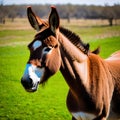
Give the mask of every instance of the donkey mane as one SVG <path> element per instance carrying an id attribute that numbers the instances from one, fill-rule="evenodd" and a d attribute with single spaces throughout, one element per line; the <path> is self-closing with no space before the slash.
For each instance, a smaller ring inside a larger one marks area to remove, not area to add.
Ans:
<path id="1" fill-rule="evenodd" d="M 63 35 L 64 33 L 64 37 L 65 36 L 78 48 L 85 54 L 88 54 L 89 48 L 89 44 L 87 43 L 88 44 L 84 43 L 83 42 L 78 35 L 77 35 L 73 32 L 63 27 L 60 27 L 60 31 Z"/>

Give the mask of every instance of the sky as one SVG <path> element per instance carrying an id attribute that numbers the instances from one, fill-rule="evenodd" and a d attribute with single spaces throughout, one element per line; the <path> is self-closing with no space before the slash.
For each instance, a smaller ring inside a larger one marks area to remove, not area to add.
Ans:
<path id="1" fill-rule="evenodd" d="M 32 4 L 53 4 L 51 5 L 58 4 L 69 4 L 67 3 L 76 4 L 84 5 L 82 4 L 89 5 L 107 5 L 105 4 L 109 5 L 113 5 L 117 3 L 119 3 L 120 5 L 120 0 L 4 0 L 0 0 L 0 2 L 3 1 L 4 6 L 5 5 L 18 4 L 16 5 L 23 4 L 29 4 L 27 5 Z"/>

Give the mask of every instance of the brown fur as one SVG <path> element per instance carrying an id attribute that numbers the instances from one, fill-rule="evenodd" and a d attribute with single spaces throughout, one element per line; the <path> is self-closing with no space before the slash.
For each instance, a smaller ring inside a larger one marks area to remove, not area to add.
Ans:
<path id="1" fill-rule="evenodd" d="M 68 109 L 71 113 L 76 112 L 80 112 L 91 113 L 97 116 L 93 119 L 96 120 L 106 120 L 108 117 L 110 112 L 111 117 L 115 111 L 117 117 L 120 113 L 120 59 L 120 52 L 118 52 L 112 55 L 112 56 L 105 60 L 100 57 L 100 56 L 90 52 L 86 46 L 86 45 L 81 43 L 79 37 L 75 37 L 75 34 L 70 32 L 71 31 L 64 30 L 60 30 L 59 23 L 59 17 L 55 7 L 52 7 L 52 10 L 49 19 L 49 23 L 46 22 L 42 23 L 42 20 L 37 19 L 41 19 L 35 16 L 31 10 L 31 8 L 28 8 L 28 14 L 30 22 L 34 28 L 38 31 L 38 25 L 39 26 L 43 25 L 44 27 L 45 28 L 40 27 L 39 30 L 40 31 L 35 37 L 34 41 L 40 39 L 43 43 L 43 45 L 35 51 L 33 52 L 31 47 L 33 42 L 30 43 L 29 48 L 31 52 L 29 62 L 38 60 L 40 63 L 39 62 L 40 67 L 45 67 L 45 72 L 41 83 L 45 83 L 49 77 L 56 73 L 59 69 L 60 70 L 66 81 L 70 89 L 68 93 L 67 100 L 67 105 Z M 48 47 L 51 46 L 52 50 L 51 54 L 48 54 L 44 56 L 41 56 L 42 49 L 46 46 Z M 37 24 L 35 28 L 35 22 L 34 25 L 31 21 L 32 16 L 33 18 L 34 16 L 34 20 L 37 20 L 36 24 Z M 75 120 L 74 116 L 73 119 Z"/>

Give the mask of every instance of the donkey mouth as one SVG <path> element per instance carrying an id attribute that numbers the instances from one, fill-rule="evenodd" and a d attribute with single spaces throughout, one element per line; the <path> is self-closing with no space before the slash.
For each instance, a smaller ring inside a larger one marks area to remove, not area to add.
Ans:
<path id="1" fill-rule="evenodd" d="M 34 84 L 32 88 L 26 89 L 27 92 L 33 92 L 37 91 L 39 83 L 39 82 L 35 84 Z"/>

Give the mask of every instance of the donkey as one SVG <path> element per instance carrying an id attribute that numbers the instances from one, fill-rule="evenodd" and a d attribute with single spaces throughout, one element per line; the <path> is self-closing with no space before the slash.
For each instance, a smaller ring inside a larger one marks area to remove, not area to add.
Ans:
<path id="1" fill-rule="evenodd" d="M 59 69 L 66 81 L 69 87 L 69 90 L 66 103 L 67 103 L 67 107 L 70 112 L 72 116 L 72 120 L 105 120 L 109 117 L 111 119 L 115 119 L 120 118 L 120 51 L 115 53 L 106 59 L 102 59 L 100 56 L 93 53 L 89 50 L 89 44 L 84 44 L 76 34 L 60 26 L 60 21 L 58 13 L 55 7 L 52 6 L 48 21 L 45 21 L 35 15 L 31 8 L 32 7 L 28 7 L 27 12 L 28 18 L 31 25 L 37 32 L 35 36 L 33 41 L 28 45 L 30 52 L 30 56 L 25 69 L 23 77 L 21 78 L 21 82 L 25 89 L 29 92 L 33 92 L 37 90 L 39 84 L 45 84 L 49 77 L 53 76 Z"/>

